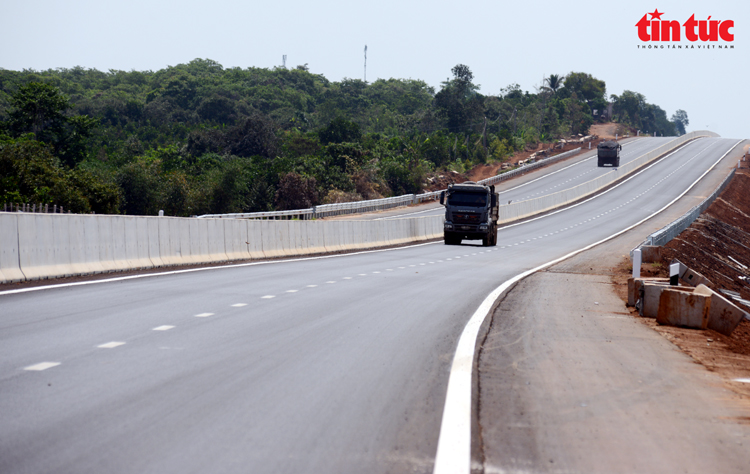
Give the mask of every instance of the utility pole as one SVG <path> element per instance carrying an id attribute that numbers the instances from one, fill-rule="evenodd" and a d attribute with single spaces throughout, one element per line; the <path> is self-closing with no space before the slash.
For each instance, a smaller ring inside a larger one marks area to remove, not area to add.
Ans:
<path id="1" fill-rule="evenodd" d="M 367 53 L 367 45 L 365 45 L 364 50 L 364 80 L 365 84 L 367 82 L 366 77 L 366 71 Z"/>
<path id="2" fill-rule="evenodd" d="M 282 67 L 286 69 L 286 65 L 287 55 L 283 55 L 282 58 Z"/>

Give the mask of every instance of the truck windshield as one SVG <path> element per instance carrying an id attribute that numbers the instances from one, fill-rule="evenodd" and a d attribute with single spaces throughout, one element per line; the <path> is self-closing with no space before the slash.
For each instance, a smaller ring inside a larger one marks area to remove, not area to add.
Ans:
<path id="1" fill-rule="evenodd" d="M 448 204 L 452 206 L 479 207 L 485 207 L 487 203 L 487 193 L 458 192 L 455 192 L 450 194 L 448 200 Z"/>

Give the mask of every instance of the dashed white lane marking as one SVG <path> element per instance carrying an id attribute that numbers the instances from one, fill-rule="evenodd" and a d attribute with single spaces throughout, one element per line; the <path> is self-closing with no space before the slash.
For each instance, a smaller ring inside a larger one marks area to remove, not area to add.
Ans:
<path id="1" fill-rule="evenodd" d="M 246 303 L 235 303 L 237 304 L 233 304 L 230 306 L 235 307 L 243 307 L 247 305 Z"/>
<path id="2" fill-rule="evenodd" d="M 358 274 L 358 276 L 367 276 L 367 274 L 363 274 L 365 273 L 361 274 Z"/>
<path id="3" fill-rule="evenodd" d="M 266 296 L 262 296 L 261 299 L 270 299 L 275 298 L 275 295 L 264 295 Z"/>
<path id="4" fill-rule="evenodd" d="M 344 277 L 341 279 L 346 280 L 350 280 L 353 278 L 351 277 Z"/>
<path id="5" fill-rule="evenodd" d="M 176 326 L 168 325 L 164 325 L 160 326 L 153 328 L 154 331 L 165 331 L 173 329 Z"/>
<path id="6" fill-rule="evenodd" d="M 386 271 L 393 271 L 393 269 L 386 269 Z"/>
<path id="7" fill-rule="evenodd" d="M 371 273 L 376 274 L 382 273 L 379 271 L 374 271 Z"/>
<path id="8" fill-rule="evenodd" d="M 292 290 L 287 290 L 286 293 L 295 293 L 299 291 L 295 289 L 294 289 Z"/>
<path id="9" fill-rule="evenodd" d="M 412 265 L 414 264 L 410 265 L 408 266 L 410 267 L 414 267 L 417 265 Z"/>
<path id="10" fill-rule="evenodd" d="M 329 284 L 333 284 L 337 282 L 335 281 L 328 281 L 325 283 Z"/>
<path id="11" fill-rule="evenodd" d="M 196 317 L 200 317 L 200 318 L 213 316 L 215 314 L 213 313 L 201 313 L 194 316 Z"/>
<path id="12" fill-rule="evenodd" d="M 312 285 L 307 285 L 307 288 L 314 288 L 318 286 L 319 285 L 314 285 L 314 284 Z"/>
<path id="13" fill-rule="evenodd" d="M 400 269 L 404 269 L 407 267 L 405 267 L 399 266 L 401 267 L 397 267 Z"/>
<path id="14" fill-rule="evenodd" d="M 118 347 L 126 344 L 125 342 L 121 342 L 114 341 L 107 343 L 96 346 L 99 348 L 105 348 L 109 349 Z"/>
<path id="15" fill-rule="evenodd" d="M 22 370 L 33 371 L 41 371 L 57 366 L 61 364 L 60 362 L 44 362 L 26 367 Z"/>

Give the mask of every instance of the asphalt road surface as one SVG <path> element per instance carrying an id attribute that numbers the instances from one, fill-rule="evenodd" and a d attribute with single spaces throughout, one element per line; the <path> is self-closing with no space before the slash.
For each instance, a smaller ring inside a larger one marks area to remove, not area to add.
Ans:
<path id="1" fill-rule="evenodd" d="M 570 209 L 500 230 L 496 249 L 467 244 L 460 247 L 431 243 L 391 250 L 239 266 L 0 295 L 0 473 L 201 473 L 208 472 L 329 473 L 432 472 L 452 354 L 465 322 L 484 298 L 502 281 L 603 238 L 638 221 L 671 201 L 737 142 L 714 138 L 697 140 L 608 193 Z"/>
<path id="2" fill-rule="evenodd" d="M 584 149 L 579 156 L 529 172 L 519 177 L 502 182 L 496 185 L 496 190 L 499 194 L 501 203 L 522 201 L 537 198 L 577 186 L 612 171 L 612 167 L 598 167 L 596 163 L 596 150 L 588 151 Z M 440 215 L 444 214 L 444 207 L 435 202 L 408 208 L 401 208 L 373 213 L 346 215 L 337 218 L 362 220 L 377 219 L 389 219 L 420 216 Z M 620 164 L 623 165 L 675 139 L 673 136 L 664 138 L 642 138 L 623 140 L 620 155 Z"/>

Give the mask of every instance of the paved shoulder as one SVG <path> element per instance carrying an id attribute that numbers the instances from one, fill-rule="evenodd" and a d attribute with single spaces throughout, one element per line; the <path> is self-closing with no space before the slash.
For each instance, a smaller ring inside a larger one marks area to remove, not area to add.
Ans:
<path id="1" fill-rule="evenodd" d="M 743 473 L 750 464 L 750 426 L 740 422 L 750 415 L 746 401 L 724 387 L 722 381 L 650 329 L 633 319 L 612 289 L 610 277 L 597 269 L 590 255 L 531 276 L 519 284 L 498 307 L 479 357 L 480 389 L 478 413 L 485 472 L 600 472 L 619 473 L 706 472 Z"/>

